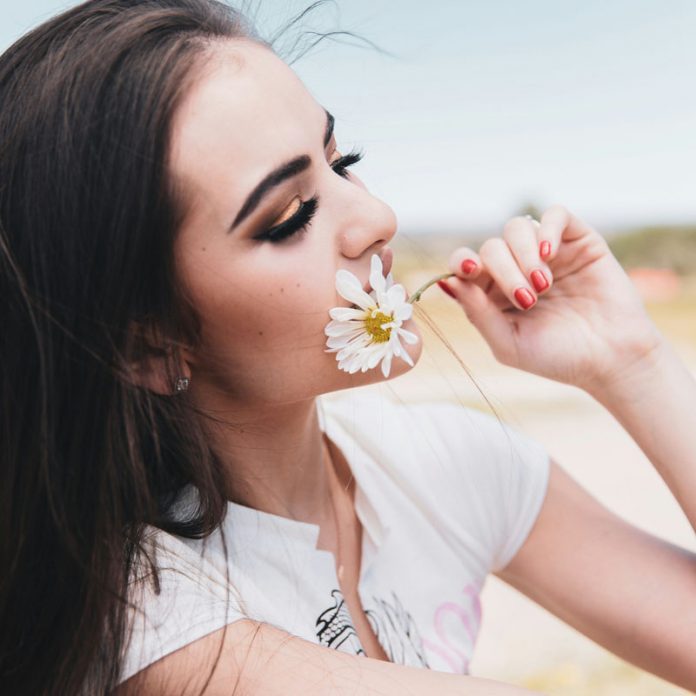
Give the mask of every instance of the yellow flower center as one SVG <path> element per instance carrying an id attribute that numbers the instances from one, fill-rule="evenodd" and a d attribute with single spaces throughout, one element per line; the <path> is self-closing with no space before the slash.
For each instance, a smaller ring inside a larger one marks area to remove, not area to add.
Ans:
<path id="1" fill-rule="evenodd" d="M 388 341 L 391 333 L 391 328 L 383 329 L 382 330 L 381 325 L 393 321 L 393 316 L 377 311 L 374 315 L 368 313 L 364 320 L 365 327 L 367 332 L 371 337 L 373 343 L 380 343 Z"/>

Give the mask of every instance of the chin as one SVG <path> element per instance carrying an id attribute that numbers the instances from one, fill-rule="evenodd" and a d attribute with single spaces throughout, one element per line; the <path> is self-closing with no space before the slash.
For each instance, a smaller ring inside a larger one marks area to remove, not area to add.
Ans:
<path id="1" fill-rule="evenodd" d="M 385 378 L 381 370 L 381 362 L 376 367 L 365 372 L 358 372 L 351 374 L 337 370 L 340 375 L 339 378 L 343 385 L 336 389 L 359 387 L 392 380 L 412 370 L 417 365 L 422 353 L 423 347 L 422 336 L 415 325 L 407 327 L 405 322 L 404 327 L 418 335 L 420 340 L 415 345 L 409 345 L 402 342 L 402 346 L 406 349 L 414 364 L 413 366 L 409 365 L 402 357 L 393 356 L 389 376 Z"/>

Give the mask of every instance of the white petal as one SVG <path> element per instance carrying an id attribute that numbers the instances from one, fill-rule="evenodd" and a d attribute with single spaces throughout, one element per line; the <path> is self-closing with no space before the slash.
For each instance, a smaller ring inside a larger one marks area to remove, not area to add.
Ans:
<path id="1" fill-rule="evenodd" d="M 354 338 L 351 334 L 347 334 L 340 336 L 332 336 L 327 339 L 325 345 L 329 348 L 333 348 L 346 345 Z"/>
<path id="2" fill-rule="evenodd" d="M 413 311 L 413 305 L 407 302 L 395 308 L 394 313 L 394 318 L 399 321 L 404 321 L 411 318 Z"/>
<path id="3" fill-rule="evenodd" d="M 351 335 L 334 337 L 329 338 L 326 343 L 326 347 L 333 349 L 338 349 L 346 346 L 356 338 L 360 334 Z"/>
<path id="4" fill-rule="evenodd" d="M 379 299 L 380 294 L 386 291 L 386 286 L 381 259 L 378 254 L 373 254 L 371 258 L 371 270 L 369 276 L 369 281 L 371 286 L 376 292 Z"/>
<path id="5" fill-rule="evenodd" d="M 404 339 L 407 343 L 412 345 L 418 343 L 419 337 L 415 334 L 402 328 L 398 328 L 398 335 Z"/>
<path id="6" fill-rule="evenodd" d="M 382 363 L 381 367 L 384 378 L 388 378 L 390 371 L 392 356 L 390 352 L 387 352 Z"/>
<path id="7" fill-rule="evenodd" d="M 358 289 L 362 289 L 362 285 L 359 279 L 352 273 L 344 269 L 339 269 L 336 273 L 336 282 L 337 288 L 339 285 L 347 287 L 353 287 Z"/>
<path id="8" fill-rule="evenodd" d="M 356 349 L 351 346 L 346 346 L 337 352 L 336 358 L 339 362 L 343 362 L 348 360 L 356 354 Z"/>
<path id="9" fill-rule="evenodd" d="M 348 357 L 338 361 L 339 365 L 338 364 L 339 368 L 348 371 L 348 369 L 352 360 L 353 360 L 354 356 L 352 354 Z"/>
<path id="10" fill-rule="evenodd" d="M 388 351 L 388 347 L 387 344 L 382 344 L 368 357 L 368 364 L 370 368 L 374 368 L 385 356 Z"/>
<path id="11" fill-rule="evenodd" d="M 360 370 L 363 364 L 363 357 L 361 354 L 357 354 L 349 361 L 348 366 L 348 371 L 352 374 Z"/>
<path id="12" fill-rule="evenodd" d="M 414 366 L 414 363 L 412 359 L 405 349 L 402 349 L 401 356 L 399 356 L 412 367 Z"/>
<path id="13" fill-rule="evenodd" d="M 325 336 L 341 336 L 356 332 L 364 331 L 364 325 L 360 322 L 341 322 L 333 320 L 325 326 L 324 330 Z"/>
<path id="14" fill-rule="evenodd" d="M 413 367 L 413 362 L 406 350 L 404 346 L 399 341 L 398 333 L 394 332 L 391 337 L 394 337 L 393 350 L 394 354 L 400 357 L 409 364 Z"/>
<path id="15" fill-rule="evenodd" d="M 362 288 L 360 281 L 352 274 L 344 269 L 339 269 L 336 274 L 336 287 L 337 291 L 343 298 L 364 309 L 367 309 L 375 306 L 375 302 Z"/>
<path id="16" fill-rule="evenodd" d="M 329 310 L 329 314 L 333 320 L 342 321 L 354 320 L 358 320 L 365 316 L 365 310 L 343 307 L 336 307 Z"/>
<path id="17" fill-rule="evenodd" d="M 390 349 L 395 356 L 400 356 L 403 349 L 398 339 L 398 333 L 395 331 L 390 334 L 389 343 Z"/>
<path id="18" fill-rule="evenodd" d="M 337 359 L 342 360 L 349 355 L 354 354 L 361 352 L 365 348 L 366 342 L 358 338 L 343 348 L 337 355 Z"/>
<path id="19" fill-rule="evenodd" d="M 348 372 L 348 370 L 345 362 L 342 362 L 338 364 L 338 368 L 343 371 Z"/>
<path id="20" fill-rule="evenodd" d="M 395 307 L 399 306 L 405 302 L 406 297 L 405 288 L 400 284 L 396 284 L 389 288 L 387 292 L 388 300 L 391 306 Z"/>

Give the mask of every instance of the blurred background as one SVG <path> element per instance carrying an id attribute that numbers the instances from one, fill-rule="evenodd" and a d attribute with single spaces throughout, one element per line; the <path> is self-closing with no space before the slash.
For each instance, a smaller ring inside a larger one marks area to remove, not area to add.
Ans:
<path id="1" fill-rule="evenodd" d="M 237 3 L 294 67 L 318 100 L 334 114 L 340 149 L 362 148 L 366 158 L 354 169 L 373 192 L 394 207 L 400 222 L 393 275 L 411 291 L 445 268 L 450 250 L 500 233 L 504 221 L 518 212 L 538 214 L 551 203 L 562 203 L 605 235 L 644 297 L 651 315 L 690 367 L 696 370 L 696 4 L 691 0 L 494 0 L 490 1 L 340 0 L 320 3 L 293 23 L 310 2 L 260 0 Z M 443 398 L 489 411 L 480 388 L 503 418 L 544 443 L 553 457 L 604 504 L 639 527 L 695 551 L 694 533 L 664 484 L 635 445 L 606 412 L 578 390 L 500 366 L 454 302 L 433 287 L 419 303 L 465 363 L 473 380 L 437 337 L 424 326 L 425 350 L 415 370 L 378 388 L 388 398 L 410 401 Z M 510 681 L 560 696 L 587 694 L 673 695 L 686 693 L 617 659 L 492 577 L 483 592 L 483 627 L 471 668 L 473 674 Z M 2 6 L 0 50 L 32 26 L 73 2 L 27 0 Z M 318 33 L 345 31 L 316 44 Z"/>

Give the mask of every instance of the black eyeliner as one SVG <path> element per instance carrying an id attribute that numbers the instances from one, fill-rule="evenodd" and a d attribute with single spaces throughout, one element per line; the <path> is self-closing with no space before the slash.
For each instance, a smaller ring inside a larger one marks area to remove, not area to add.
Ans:
<path id="1" fill-rule="evenodd" d="M 277 243 L 299 232 L 305 231 L 318 209 L 319 199 L 316 195 L 307 201 L 302 203 L 297 213 L 287 220 L 280 224 L 266 230 L 252 239 L 258 241 L 268 241 L 272 243 Z M 345 178 L 348 168 L 363 159 L 363 153 L 358 151 L 352 151 L 340 157 L 330 165 L 334 172 Z"/>
<path id="2" fill-rule="evenodd" d="M 318 207 L 319 197 L 316 196 L 303 203 L 297 213 L 287 220 L 280 224 L 270 228 L 254 238 L 255 239 L 261 241 L 277 242 L 298 232 L 307 226 L 316 212 Z"/>

